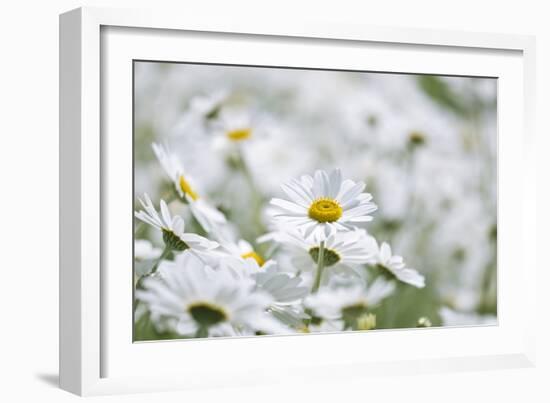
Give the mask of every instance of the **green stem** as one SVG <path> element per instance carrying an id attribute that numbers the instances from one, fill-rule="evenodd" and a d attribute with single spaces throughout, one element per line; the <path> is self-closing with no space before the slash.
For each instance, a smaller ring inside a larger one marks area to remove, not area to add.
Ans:
<path id="1" fill-rule="evenodd" d="M 245 159 L 241 149 L 238 150 L 239 167 L 249 187 L 252 194 L 252 198 L 254 215 L 254 222 L 258 228 L 259 232 L 263 232 L 264 228 L 263 224 L 261 220 L 261 211 L 262 201 L 263 197 L 257 190 L 256 184 L 251 172 Z"/>
<path id="2" fill-rule="evenodd" d="M 166 245 L 163 251 L 151 269 L 150 273 L 146 275 L 150 275 L 156 273 L 156 272 L 161 261 L 167 257 L 171 251 L 171 248 L 167 245 Z"/>
<path id="3" fill-rule="evenodd" d="M 171 250 L 171 248 L 167 245 L 166 244 L 165 248 L 162 253 L 156 261 L 149 273 L 147 273 L 141 276 L 136 283 L 135 289 L 138 290 L 142 290 L 145 288 L 144 287 L 143 283 L 146 278 L 150 276 L 156 272 L 161 261 L 162 260 L 167 257 Z M 137 307 L 138 300 L 134 298 L 133 309 L 134 307 L 134 313 Z"/>
<path id="4" fill-rule="evenodd" d="M 492 286 L 494 275 L 494 266 L 490 264 L 487 264 L 484 270 L 483 276 L 482 278 L 481 293 L 477 308 L 478 313 L 482 314 L 486 314 L 493 313 L 495 310 L 494 304 L 492 296 Z"/>
<path id="5" fill-rule="evenodd" d="M 321 241 L 319 248 L 318 256 L 317 267 L 316 275 L 312 290 L 312 294 L 313 293 L 317 292 L 320 286 L 322 275 L 322 274 L 324 267 L 324 253 L 325 247 L 324 241 Z"/>
<path id="6" fill-rule="evenodd" d="M 197 330 L 196 335 L 195 333 L 195 338 L 204 338 L 208 337 L 208 327 L 204 326 L 200 326 Z"/>

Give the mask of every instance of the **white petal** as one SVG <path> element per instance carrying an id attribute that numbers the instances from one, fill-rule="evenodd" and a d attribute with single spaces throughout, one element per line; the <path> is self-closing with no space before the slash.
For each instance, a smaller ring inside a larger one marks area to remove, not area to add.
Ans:
<path id="1" fill-rule="evenodd" d="M 342 176 L 341 171 L 339 168 L 335 168 L 330 174 L 329 180 L 330 184 L 329 189 L 329 196 L 334 199 L 338 196 L 342 182 Z"/>
<path id="2" fill-rule="evenodd" d="M 380 248 L 380 258 L 382 263 L 388 262 L 391 257 L 391 249 L 389 244 L 385 242 L 383 242 Z"/>
<path id="3" fill-rule="evenodd" d="M 163 221 L 167 228 L 172 228 L 172 219 L 165 201 L 161 199 L 160 204 L 161 212 Z"/>
<path id="4" fill-rule="evenodd" d="M 351 201 L 362 193 L 366 186 L 363 182 L 358 182 L 346 191 L 341 191 L 341 194 L 338 195 L 337 200 L 343 205 Z"/>
<path id="5" fill-rule="evenodd" d="M 306 208 L 308 208 L 311 203 L 295 185 L 288 185 L 284 184 L 280 186 L 283 190 L 292 201 Z"/>
<path id="6" fill-rule="evenodd" d="M 295 203 L 284 200 L 283 199 L 273 198 L 270 203 L 285 210 L 293 213 L 297 213 L 306 214 L 307 212 L 305 208 Z"/>

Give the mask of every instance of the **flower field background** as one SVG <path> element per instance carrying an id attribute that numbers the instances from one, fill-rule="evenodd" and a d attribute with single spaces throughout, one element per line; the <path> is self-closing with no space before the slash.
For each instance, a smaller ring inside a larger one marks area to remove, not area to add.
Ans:
<path id="1" fill-rule="evenodd" d="M 351 331 L 400 328 L 496 324 L 497 176 L 496 79 L 481 78 L 140 62 L 134 62 L 134 223 L 135 340 Z"/>

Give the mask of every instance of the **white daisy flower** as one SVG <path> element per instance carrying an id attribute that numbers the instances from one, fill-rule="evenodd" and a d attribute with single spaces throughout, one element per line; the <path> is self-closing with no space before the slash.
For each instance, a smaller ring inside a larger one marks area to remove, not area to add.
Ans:
<path id="1" fill-rule="evenodd" d="M 304 330 L 304 322 L 310 319 L 310 316 L 305 312 L 302 304 L 297 304 L 293 305 L 287 305 L 283 306 L 273 305 L 269 308 L 269 312 L 276 318 L 280 321 L 291 327 L 299 332 Z"/>
<path id="2" fill-rule="evenodd" d="M 262 236 L 258 240 L 263 242 L 271 240 L 296 250 L 297 255 L 294 260 L 295 264 L 302 268 L 310 269 L 314 269 L 318 262 L 321 241 L 324 242 L 324 267 L 338 273 L 345 272 L 349 272 L 348 267 L 355 272 L 360 272 L 359 267 L 361 265 L 370 262 L 374 256 L 368 247 L 369 242 L 367 233 L 363 230 L 358 229 L 347 232 L 333 232 L 328 237 L 324 238 L 317 233 L 313 234 L 309 237 L 305 237 L 301 231 L 291 227 L 286 229 Z"/>
<path id="3" fill-rule="evenodd" d="M 177 215 L 172 217 L 164 200 L 160 200 L 160 208 L 161 214 L 158 213 L 148 195 L 144 194 L 144 200 L 140 199 L 139 200 L 144 210 L 135 213 L 135 217 L 148 224 L 158 229 L 162 232 L 163 237 L 166 247 L 176 251 L 182 251 L 189 249 L 198 252 L 209 252 L 218 247 L 218 243 L 193 233 L 185 233 L 185 224 L 183 218 Z"/>
<path id="4" fill-rule="evenodd" d="M 257 118 L 256 120 L 251 113 L 247 111 L 234 109 L 227 109 L 222 112 L 218 120 L 215 124 L 216 127 L 213 133 L 215 137 L 214 143 L 214 147 L 220 149 L 224 149 L 230 146 L 237 145 L 255 138 L 261 130 L 261 126 Z"/>
<path id="5" fill-rule="evenodd" d="M 262 267 L 266 262 L 260 254 L 256 252 L 250 243 L 243 239 L 240 239 L 237 243 L 231 242 L 225 242 L 222 244 L 222 248 L 228 251 L 231 256 L 242 259 L 250 259 L 255 261 L 259 267 Z"/>
<path id="6" fill-rule="evenodd" d="M 401 256 L 393 255 L 389 244 L 385 242 L 382 243 L 379 249 L 375 239 L 371 237 L 370 241 L 371 243 L 371 250 L 373 249 L 379 251 L 374 255 L 375 257 L 371 263 L 371 264 L 382 271 L 383 274 L 419 288 L 423 288 L 425 285 L 425 280 L 424 276 L 414 269 L 410 268 L 407 268 Z"/>
<path id="7" fill-rule="evenodd" d="M 304 231 L 306 237 L 312 234 L 325 238 L 337 230 L 344 230 L 353 228 L 353 224 L 371 221 L 372 217 L 368 215 L 378 208 L 372 201 L 372 196 L 368 193 L 364 193 L 365 185 L 362 181 L 357 183 L 349 179 L 343 180 L 340 169 L 335 169 L 330 173 L 320 170 L 316 171 L 313 177 L 305 175 L 298 179 L 294 179 L 281 187 L 291 201 L 276 198 L 271 200 L 271 204 L 277 207 L 279 211 L 275 216 L 276 220 L 284 223 L 291 224 Z"/>
<path id="8" fill-rule="evenodd" d="M 286 328 L 265 311 L 273 301 L 269 294 L 255 288 L 253 281 L 235 277 L 233 273 L 223 267 L 214 269 L 206 265 L 191 253 L 185 252 L 177 256 L 173 264 L 161 266 L 160 275 L 144 280 L 144 290 L 137 290 L 137 298 L 146 304 L 154 317 L 175 319 L 175 331 L 184 336 L 195 337 L 249 335 L 258 332 L 269 334 L 286 332 Z"/>
<path id="9" fill-rule="evenodd" d="M 178 121 L 172 131 L 174 135 L 199 137 L 204 135 L 208 125 L 210 123 L 217 118 L 224 104 L 227 100 L 229 95 L 228 91 L 224 90 L 219 90 L 207 94 L 203 94 L 192 97 L 189 102 L 189 106 Z"/>
<path id="10" fill-rule="evenodd" d="M 381 278 L 377 278 L 371 285 L 366 288 L 363 284 L 356 284 L 349 286 L 343 286 L 333 287 L 329 286 L 321 287 L 318 292 L 307 297 L 305 301 L 305 306 L 312 310 L 316 316 L 325 319 L 332 320 L 343 319 L 349 323 L 351 318 L 354 321 L 362 314 L 366 313 L 368 309 L 376 306 L 385 298 L 391 295 L 395 291 L 395 286 L 394 282 L 389 282 Z"/>
<path id="11" fill-rule="evenodd" d="M 195 96 L 190 100 L 189 109 L 189 113 L 190 113 L 203 119 L 211 119 L 216 118 L 223 104 L 228 98 L 228 91 L 224 89 L 217 91 L 215 91 L 209 94 Z"/>
<path id="12" fill-rule="evenodd" d="M 236 242 L 228 239 L 233 236 L 222 233 L 219 228 L 212 234 L 220 243 L 220 248 L 213 253 L 209 255 L 209 259 L 204 261 L 211 266 L 216 267 L 223 264 L 228 265 L 233 269 L 238 268 L 235 270 L 240 271 L 247 273 L 257 272 L 261 268 L 265 268 L 274 263 L 271 260 L 266 262 L 260 254 L 256 252 L 250 243 L 243 239 Z"/>
<path id="13" fill-rule="evenodd" d="M 274 297 L 275 305 L 282 307 L 285 306 L 292 305 L 300 301 L 308 294 L 309 290 L 307 287 L 302 286 L 302 280 L 299 276 L 295 276 L 285 272 L 278 271 L 276 263 L 271 260 L 272 264 L 266 263 L 266 267 L 256 273 L 254 276 L 255 281 L 258 288 L 267 292 Z"/>
<path id="14" fill-rule="evenodd" d="M 281 305 L 290 305 L 300 301 L 308 292 L 308 288 L 300 285 L 303 279 L 290 273 L 279 271 L 276 261 L 271 260 L 267 261 L 262 267 L 253 259 L 229 259 L 220 261 L 220 266 L 226 268 L 233 273 L 238 278 L 252 279 L 258 288 L 270 294 L 273 298 L 275 303 Z"/>
<path id="15" fill-rule="evenodd" d="M 260 266 L 254 258 L 236 259 L 221 260 L 220 265 L 226 267 L 232 271 L 237 278 L 253 279 L 257 289 L 266 292 L 274 299 L 270 305 L 269 312 L 283 322 L 293 326 L 302 325 L 304 320 L 310 317 L 305 313 L 301 304 L 303 299 L 309 292 L 309 287 L 304 287 L 302 277 L 278 270 L 277 263 L 273 260 L 269 260 Z"/>
<path id="16" fill-rule="evenodd" d="M 206 232 L 211 232 L 214 227 L 226 223 L 226 218 L 220 211 L 213 207 L 200 196 L 196 189 L 195 183 L 192 177 L 186 173 L 181 163 L 178 158 L 167 150 L 165 146 L 157 143 L 153 143 L 152 148 L 164 171 L 173 183 L 178 194 L 189 206 L 193 215 Z"/>

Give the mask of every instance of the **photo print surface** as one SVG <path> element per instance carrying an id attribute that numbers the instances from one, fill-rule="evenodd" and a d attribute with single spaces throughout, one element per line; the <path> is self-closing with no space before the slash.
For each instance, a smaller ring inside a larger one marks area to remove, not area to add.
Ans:
<path id="1" fill-rule="evenodd" d="M 497 80 L 492 78 L 459 77 L 141 61 L 133 61 L 134 252 L 133 277 L 134 294 L 134 341 L 303 334 L 427 327 L 487 325 L 497 324 Z"/>

